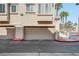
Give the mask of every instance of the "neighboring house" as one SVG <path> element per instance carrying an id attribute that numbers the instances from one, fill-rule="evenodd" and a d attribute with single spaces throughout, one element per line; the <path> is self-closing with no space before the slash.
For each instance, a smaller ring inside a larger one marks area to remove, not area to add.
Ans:
<path id="1" fill-rule="evenodd" d="M 44 4 L 38 4 L 34 3 L 36 4 L 30 3 L 32 4 L 28 3 L 24 4 L 25 3 L 8 3 L 4 4 L 0 4 L 0 39 L 9 39 L 20 40 L 24 40 L 22 39 L 27 40 L 53 40 L 54 38 L 54 33 L 57 31 L 59 31 L 59 18 L 55 16 L 55 4 L 50 3 L 46 4 L 42 3 Z"/>

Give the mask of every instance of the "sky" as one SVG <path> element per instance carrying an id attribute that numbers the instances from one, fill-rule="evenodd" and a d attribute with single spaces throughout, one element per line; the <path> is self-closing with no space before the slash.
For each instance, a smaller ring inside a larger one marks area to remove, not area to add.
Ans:
<path id="1" fill-rule="evenodd" d="M 77 24 L 78 20 L 79 10 L 79 5 L 77 6 L 73 3 L 63 3 L 63 9 L 62 7 L 59 11 L 59 13 L 63 11 L 67 11 L 69 13 L 68 20 L 68 21 L 72 21 L 74 24 L 76 22 Z"/>

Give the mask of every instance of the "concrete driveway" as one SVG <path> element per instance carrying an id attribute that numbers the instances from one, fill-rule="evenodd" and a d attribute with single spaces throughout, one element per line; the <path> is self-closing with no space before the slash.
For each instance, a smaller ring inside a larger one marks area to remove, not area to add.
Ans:
<path id="1" fill-rule="evenodd" d="M 41 41 L 43 40 L 37 41 L 38 40 L 30 41 L 19 41 L 5 40 L 0 40 L 0 55 L 4 56 L 5 55 L 16 55 L 14 56 L 19 55 L 23 55 L 23 56 L 27 55 L 32 56 L 30 55 L 41 56 L 55 56 L 53 55 L 58 56 L 77 56 L 78 55 L 79 57 L 79 42 L 58 42 L 49 40 L 45 40 Z"/>

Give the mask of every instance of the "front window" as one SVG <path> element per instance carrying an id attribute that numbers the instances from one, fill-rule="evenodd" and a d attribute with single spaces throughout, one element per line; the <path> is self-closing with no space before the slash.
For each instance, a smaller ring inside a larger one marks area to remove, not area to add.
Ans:
<path id="1" fill-rule="evenodd" d="M 16 6 L 12 6 L 12 12 L 16 12 Z"/>
<path id="2" fill-rule="evenodd" d="M 52 4 L 39 4 L 39 13 L 42 14 L 51 14 L 52 12 Z"/>
<path id="3" fill-rule="evenodd" d="M 26 4 L 26 11 L 29 12 L 35 12 L 35 5 L 33 4 Z"/>
<path id="4" fill-rule="evenodd" d="M 13 13 L 17 12 L 17 4 L 12 4 L 11 7 L 11 12 Z"/>
<path id="5" fill-rule="evenodd" d="M 0 4 L 0 13 L 5 13 L 5 4 Z"/>

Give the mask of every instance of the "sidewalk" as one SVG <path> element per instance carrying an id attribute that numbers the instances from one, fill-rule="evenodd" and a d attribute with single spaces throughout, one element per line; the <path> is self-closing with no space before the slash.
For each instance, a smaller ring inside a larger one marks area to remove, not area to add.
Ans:
<path id="1" fill-rule="evenodd" d="M 0 56 L 79 56 L 79 53 L 0 53 Z"/>

